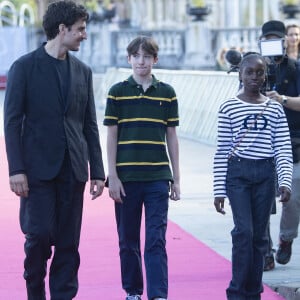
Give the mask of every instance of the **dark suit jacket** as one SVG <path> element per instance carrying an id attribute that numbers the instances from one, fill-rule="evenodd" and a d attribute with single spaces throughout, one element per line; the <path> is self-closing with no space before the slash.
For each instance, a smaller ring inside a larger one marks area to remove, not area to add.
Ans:
<path id="1" fill-rule="evenodd" d="M 88 181 L 88 160 L 90 164 L 90 179 L 105 179 L 95 108 L 92 83 L 92 73 L 90 69 L 76 58 L 69 54 L 69 89 L 65 106 L 57 72 L 43 46 L 15 61 L 9 71 L 4 106 L 4 121 L 6 148 L 10 175 L 23 173 L 45 180 L 53 179 L 58 174 L 63 161 L 66 149 L 68 149 L 73 170 L 79 181 Z"/>

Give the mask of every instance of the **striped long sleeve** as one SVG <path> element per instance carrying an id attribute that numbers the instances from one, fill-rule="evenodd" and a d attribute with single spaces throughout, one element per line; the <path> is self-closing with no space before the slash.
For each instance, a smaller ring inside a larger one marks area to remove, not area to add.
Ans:
<path id="1" fill-rule="evenodd" d="M 262 159 L 274 157 L 276 164 L 276 168 L 279 186 L 285 186 L 291 189 L 292 171 L 293 167 L 291 145 L 289 131 L 285 114 L 281 105 L 274 101 L 268 100 L 264 103 L 256 104 L 247 103 L 235 97 L 228 100 L 221 104 L 218 116 L 218 130 L 217 149 L 214 158 L 214 193 L 215 197 L 226 197 L 226 181 L 228 157 L 232 155 L 250 159 Z"/>

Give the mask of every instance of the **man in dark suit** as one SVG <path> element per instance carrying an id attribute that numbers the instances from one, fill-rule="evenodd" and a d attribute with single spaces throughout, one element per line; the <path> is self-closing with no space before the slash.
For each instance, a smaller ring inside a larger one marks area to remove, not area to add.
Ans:
<path id="1" fill-rule="evenodd" d="M 51 300 L 67 300 L 75 298 L 78 288 L 78 271 L 80 260 L 78 251 L 82 216 L 83 196 L 86 182 L 90 173 L 90 191 L 93 200 L 103 193 L 105 175 L 102 159 L 93 93 L 92 72 L 89 68 L 68 52 L 79 51 L 80 43 L 87 37 L 86 30 L 87 12 L 84 7 L 69 1 L 59 1 L 49 5 L 43 20 L 43 26 L 48 40 L 44 45 L 14 62 L 9 72 L 4 107 L 5 140 L 9 169 L 9 178 L 11 190 L 21 197 L 20 208 L 20 224 L 25 237 L 25 246 L 24 277 L 26 281 L 28 300 L 45 300 L 45 281 L 47 262 L 52 253 L 52 245 L 54 251 L 49 274 Z M 88 173 L 88 162 L 90 167 Z"/>

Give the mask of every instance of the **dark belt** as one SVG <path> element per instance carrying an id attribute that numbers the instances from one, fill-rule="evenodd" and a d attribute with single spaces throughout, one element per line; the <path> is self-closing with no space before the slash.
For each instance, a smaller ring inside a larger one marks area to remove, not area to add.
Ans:
<path id="1" fill-rule="evenodd" d="M 237 156 L 233 156 L 228 160 L 233 161 L 245 161 L 253 163 L 262 162 L 274 162 L 274 157 L 265 158 L 261 159 L 255 159 L 245 158 Z"/>

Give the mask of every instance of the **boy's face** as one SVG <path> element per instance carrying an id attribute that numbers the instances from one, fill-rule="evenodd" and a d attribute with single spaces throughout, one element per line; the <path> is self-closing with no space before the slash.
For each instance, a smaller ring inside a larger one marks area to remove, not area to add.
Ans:
<path id="1" fill-rule="evenodd" d="M 128 63 L 131 64 L 133 71 L 134 74 L 140 76 L 147 76 L 151 73 L 153 65 L 158 61 L 158 57 L 154 58 L 154 56 L 147 53 L 140 47 L 137 53 L 128 56 Z"/>

